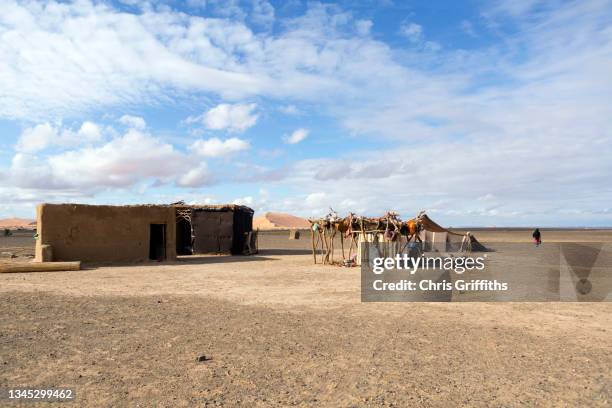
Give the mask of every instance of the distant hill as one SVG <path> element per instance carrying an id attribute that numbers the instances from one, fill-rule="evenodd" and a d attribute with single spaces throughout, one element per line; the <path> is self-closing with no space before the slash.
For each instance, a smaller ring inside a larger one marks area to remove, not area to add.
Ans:
<path id="1" fill-rule="evenodd" d="M 9 229 L 14 229 L 23 228 L 32 229 L 36 227 L 36 220 L 19 218 L 9 218 L 5 219 L 0 219 L 0 228 L 4 229 L 8 228 Z"/>
<path id="2" fill-rule="evenodd" d="M 263 216 L 253 218 L 253 228 L 263 230 L 286 229 L 306 229 L 310 227 L 310 225 L 306 219 L 289 214 L 281 213 L 267 212 Z"/>

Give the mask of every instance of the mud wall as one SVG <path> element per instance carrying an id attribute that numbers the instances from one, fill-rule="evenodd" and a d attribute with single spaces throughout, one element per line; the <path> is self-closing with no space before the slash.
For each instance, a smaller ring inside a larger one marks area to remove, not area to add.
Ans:
<path id="1" fill-rule="evenodd" d="M 176 259 L 176 236 L 175 211 L 174 207 L 150 206 L 107 206 L 60 204 L 40 204 L 37 209 L 37 228 L 38 232 L 37 249 L 44 244 L 52 245 L 53 261 L 69 261 L 78 260 L 86 262 L 140 262 L 149 260 L 151 224 L 165 224 L 165 253 L 167 261 Z"/>
<path id="2" fill-rule="evenodd" d="M 233 229 L 234 211 L 218 211 L 212 210 L 194 209 L 192 216 L 192 223 L 195 236 L 194 249 L 194 254 L 223 253 L 227 254 L 231 253 L 233 238 Z"/>

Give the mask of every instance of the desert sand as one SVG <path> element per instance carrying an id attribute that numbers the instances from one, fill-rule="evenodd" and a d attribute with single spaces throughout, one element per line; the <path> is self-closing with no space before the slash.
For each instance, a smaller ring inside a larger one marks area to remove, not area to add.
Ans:
<path id="1" fill-rule="evenodd" d="M 306 229 L 310 227 L 307 219 L 284 213 L 266 212 L 263 216 L 254 218 L 253 223 L 253 228 L 263 230 L 290 229 Z"/>
<path id="2" fill-rule="evenodd" d="M 5 228 L 11 229 L 26 228 L 35 228 L 36 220 L 31 219 L 17 218 L 7 218 L 5 219 L 0 219 L 0 228 L 4 229 Z"/>
<path id="3" fill-rule="evenodd" d="M 261 233 L 259 255 L 250 257 L 212 256 L 187 257 L 175 262 L 117 266 L 90 265 L 85 271 L 0 275 L 0 388 L 18 385 L 75 387 L 78 406 L 362 406 L 366 407 L 445 406 L 610 406 L 612 378 L 612 303 L 360 303 L 360 276 L 358 268 L 312 265 L 308 239 L 288 241 L 286 232 Z M 572 234 L 575 240 L 592 241 L 591 231 Z M 597 233 L 597 239 L 612 242 L 612 231 Z M 492 232 L 489 240 L 479 233 L 478 240 L 496 246 Z M 201 355 L 208 356 L 205 362 L 195 361 Z M 558 240 L 569 236 L 560 231 Z"/>

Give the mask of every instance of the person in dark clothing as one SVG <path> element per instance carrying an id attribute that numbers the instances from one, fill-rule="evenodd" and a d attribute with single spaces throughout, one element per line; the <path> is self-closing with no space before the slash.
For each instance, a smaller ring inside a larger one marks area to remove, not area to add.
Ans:
<path id="1" fill-rule="evenodd" d="M 534 242 L 538 247 L 541 243 L 541 234 L 538 228 L 536 228 L 533 233 L 532 236 L 534 240 Z"/>

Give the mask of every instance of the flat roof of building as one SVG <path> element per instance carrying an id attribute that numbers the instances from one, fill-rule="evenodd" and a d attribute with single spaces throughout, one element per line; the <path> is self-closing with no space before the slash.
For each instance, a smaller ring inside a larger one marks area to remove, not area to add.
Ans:
<path id="1" fill-rule="evenodd" d="M 106 207 L 129 208 L 147 207 L 148 208 L 167 208 L 169 207 L 185 209 L 205 210 L 212 211 L 241 211 L 254 213 L 253 209 L 247 206 L 235 204 L 190 204 L 177 203 L 175 204 L 135 204 L 125 205 L 91 204 L 69 203 L 42 203 L 39 205 L 53 205 L 70 206 L 93 207 Z"/>

